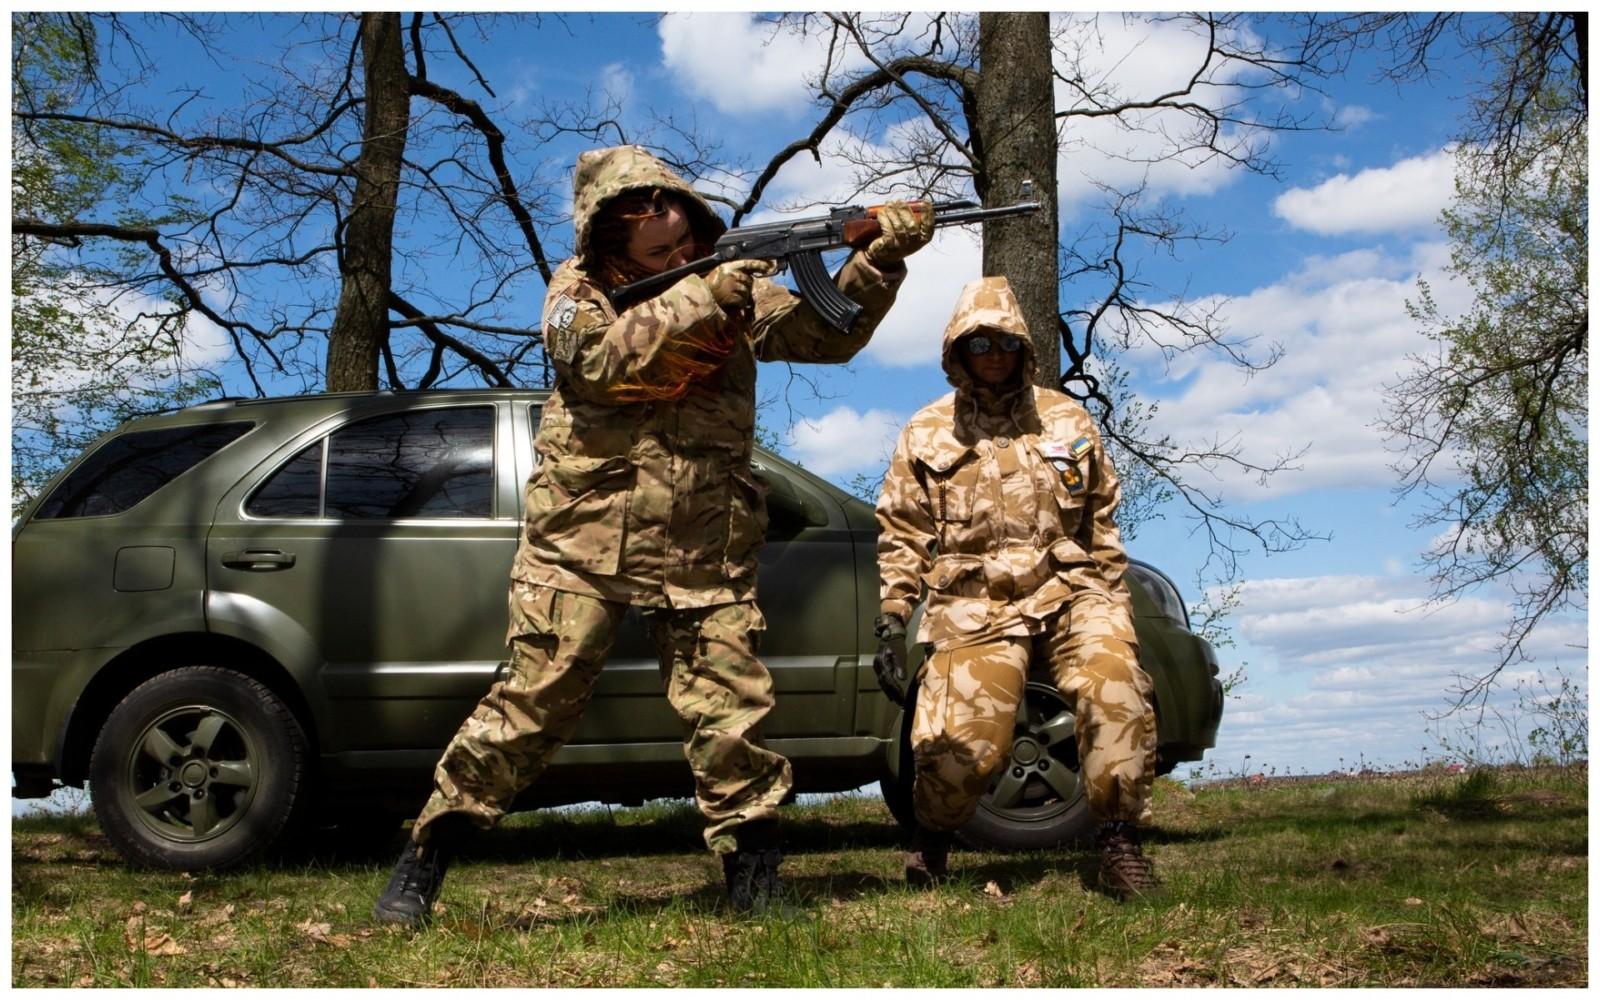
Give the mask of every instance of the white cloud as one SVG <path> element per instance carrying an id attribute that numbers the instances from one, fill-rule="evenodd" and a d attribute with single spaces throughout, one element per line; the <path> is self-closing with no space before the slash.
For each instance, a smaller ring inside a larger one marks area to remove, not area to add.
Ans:
<path id="1" fill-rule="evenodd" d="M 1337 128 L 1352 130 L 1381 116 L 1372 109 L 1357 105 L 1347 105 L 1340 108 L 1333 119 Z"/>
<path id="2" fill-rule="evenodd" d="M 1406 312 L 1406 301 L 1417 298 L 1416 279 L 1426 277 L 1444 312 L 1458 311 L 1467 294 L 1458 283 L 1418 263 L 1438 264 L 1436 246 L 1425 243 L 1401 259 L 1364 249 L 1331 258 L 1311 258 L 1281 281 L 1229 300 L 1211 300 L 1231 338 L 1257 338 L 1251 353 L 1261 357 L 1272 343 L 1283 347 L 1283 357 L 1265 372 L 1245 373 L 1212 350 L 1167 356 L 1146 344 L 1127 355 L 1137 372 L 1154 380 L 1145 394 L 1161 403 L 1156 426 L 1183 441 L 1238 441 L 1246 457 L 1261 463 L 1308 448 L 1299 471 L 1280 473 L 1263 484 L 1255 475 L 1221 467 L 1217 484 L 1229 501 L 1258 500 L 1320 489 L 1393 486 L 1393 455 L 1376 423 L 1383 410 L 1382 389 L 1408 367 L 1407 355 L 1425 351 L 1429 344 Z"/>
<path id="3" fill-rule="evenodd" d="M 862 354 L 890 368 L 929 365 L 938 370 L 942 352 L 943 334 L 964 286 L 982 273 L 981 249 L 974 234 L 952 227 L 936 231 L 935 240 L 907 262 L 907 278 L 898 293 L 895 304 L 874 334 Z"/>
<path id="4" fill-rule="evenodd" d="M 1506 613 L 1505 594 L 1489 592 L 1441 608 L 1425 609 L 1427 582 L 1417 577 L 1350 576 L 1246 580 L 1233 621 L 1241 646 L 1223 651 L 1225 672 L 1229 661 L 1248 661 L 1251 678 L 1227 706 L 1217 748 L 1207 756 L 1222 773 L 1267 770 L 1320 772 L 1364 760 L 1388 766 L 1420 761 L 1426 744 L 1429 758 L 1444 756 L 1430 732 L 1431 718 L 1446 710 L 1461 677 L 1478 677 L 1496 663 L 1496 641 Z M 1530 648 L 1542 670 L 1561 665 L 1581 678 L 1586 655 L 1586 626 L 1581 618 L 1569 616 L 1542 624 Z M 1537 675 L 1525 669 L 1505 674 L 1493 702 L 1514 715 L 1516 680 Z"/>
<path id="5" fill-rule="evenodd" d="M 1065 122 L 1058 163 L 1060 196 L 1065 213 L 1100 194 L 1095 181 L 1125 188 L 1144 182 L 1150 194 L 1205 195 L 1231 183 L 1238 173 L 1225 158 L 1208 158 L 1200 149 L 1168 156 L 1173 144 L 1194 132 L 1193 118 L 1171 109 L 1112 117 L 1069 118 Z M 1075 39 L 1076 49 L 1057 53 L 1057 71 L 1069 78 L 1081 72 L 1087 88 L 1104 88 L 1120 100 L 1141 101 L 1184 90 L 1207 52 L 1208 38 L 1177 22 L 1149 23 L 1120 15 L 1059 15 L 1053 24 L 1059 38 Z M 1216 108 L 1238 98 L 1233 88 L 1243 70 L 1233 70 L 1234 76 L 1219 75 L 1194 89 L 1192 100 Z M 1059 79 L 1055 86 L 1056 106 L 1060 112 L 1085 105 L 1078 89 Z M 1237 129 L 1227 127 L 1218 140 L 1225 145 L 1245 137 Z M 1269 141 L 1264 134 L 1253 137 L 1258 142 Z"/>
<path id="6" fill-rule="evenodd" d="M 906 418 L 883 410 L 871 409 L 862 414 L 849 406 L 841 406 L 814 420 L 802 419 L 789 429 L 790 454 L 814 473 L 827 477 L 884 466 L 892 453 L 896 437 Z"/>
<path id="7" fill-rule="evenodd" d="M 1390 166 L 1364 170 L 1354 175 L 1340 174 L 1312 188 L 1294 188 L 1281 194 L 1274 202 L 1274 213 L 1296 227 L 1324 235 L 1410 231 L 1432 227 L 1453 196 L 1455 160 L 1450 151 L 1444 150 L 1404 160 Z"/>
<path id="8" fill-rule="evenodd" d="M 685 90 L 710 102 L 718 110 L 728 114 L 793 113 L 804 107 L 811 97 L 805 79 L 821 70 L 826 48 L 815 39 L 808 39 L 759 23 L 751 13 L 678 12 L 665 15 L 659 25 L 663 62 Z"/>
<path id="9" fill-rule="evenodd" d="M 609 100 L 621 105 L 626 105 L 632 100 L 635 89 L 635 79 L 633 74 L 623 63 L 610 63 L 601 70 L 601 89 Z"/>

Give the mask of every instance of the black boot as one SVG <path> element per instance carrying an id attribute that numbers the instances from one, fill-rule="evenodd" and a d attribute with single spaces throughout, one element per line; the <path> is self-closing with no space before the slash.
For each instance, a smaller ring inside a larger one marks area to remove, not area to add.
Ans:
<path id="1" fill-rule="evenodd" d="M 1104 823 L 1097 833 L 1097 840 L 1101 850 L 1100 885 L 1105 891 L 1121 900 L 1157 894 L 1162 885 L 1155 875 L 1152 861 L 1142 853 L 1138 829 L 1130 823 L 1122 821 Z"/>
<path id="2" fill-rule="evenodd" d="M 778 875 L 778 868 L 782 860 L 781 852 L 776 845 L 775 823 L 746 824 L 737 834 L 739 847 L 734 851 L 721 856 L 727 890 L 734 911 L 761 915 L 781 908 L 781 885 Z"/>
<path id="3" fill-rule="evenodd" d="M 374 906 L 373 917 L 378 922 L 419 926 L 426 920 L 440 891 L 445 874 L 450 862 L 461 824 L 446 817 L 434 822 L 426 845 L 420 845 L 408 838 L 389 881 Z"/>
<path id="4" fill-rule="evenodd" d="M 912 849 L 905 857 L 905 878 L 909 886 L 924 888 L 934 886 L 948 879 L 948 856 L 950 844 L 949 832 L 927 830 L 919 825 L 913 833 Z"/>

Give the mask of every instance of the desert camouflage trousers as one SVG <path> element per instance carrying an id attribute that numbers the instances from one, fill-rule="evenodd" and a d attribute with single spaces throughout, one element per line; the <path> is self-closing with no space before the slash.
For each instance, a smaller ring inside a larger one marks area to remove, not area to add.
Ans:
<path id="1" fill-rule="evenodd" d="M 1155 775 L 1157 734 L 1150 679 L 1138 665 L 1135 647 L 1101 626 L 1096 604 L 1080 601 L 1051 620 L 1043 633 L 1030 637 L 1007 637 L 968 646 L 936 649 L 925 665 L 913 718 L 912 741 L 916 770 L 913 796 L 918 823 L 931 830 L 955 830 L 971 818 L 997 769 L 1008 761 L 1031 658 L 1045 656 L 1057 687 L 1072 708 L 1080 769 L 1079 779 L 1092 811 L 1099 819 L 1149 822 L 1151 786 Z"/>
<path id="2" fill-rule="evenodd" d="M 510 597 L 510 666 L 505 680 L 496 681 L 450 742 L 435 769 L 433 793 L 415 823 L 412 839 L 425 844 L 430 825 L 445 815 L 460 815 L 481 829 L 498 822 L 519 792 L 532 783 L 576 730 L 628 605 L 513 581 Z M 740 828 L 756 821 L 776 821 L 776 809 L 794 782 L 788 759 L 763 747 L 757 726 L 773 705 L 771 677 L 755 651 L 766 622 L 753 602 L 692 609 L 641 609 L 659 656 L 666 696 L 683 723 L 686 756 L 694 776 L 697 805 L 708 822 L 704 840 L 718 855 L 736 850 Z"/>

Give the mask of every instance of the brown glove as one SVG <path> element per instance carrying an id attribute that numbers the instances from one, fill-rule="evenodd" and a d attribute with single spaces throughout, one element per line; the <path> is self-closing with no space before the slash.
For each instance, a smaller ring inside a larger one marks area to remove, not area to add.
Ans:
<path id="1" fill-rule="evenodd" d="M 736 260 L 719 265 L 704 278 L 720 308 L 727 312 L 750 308 L 753 303 L 754 278 L 767 276 L 773 273 L 772 264 L 764 260 Z"/>
<path id="2" fill-rule="evenodd" d="M 884 204 L 877 210 L 876 219 L 883 232 L 866 249 L 868 260 L 876 267 L 898 268 L 903 259 L 930 242 L 933 233 L 934 214 L 930 203 L 897 201 Z"/>

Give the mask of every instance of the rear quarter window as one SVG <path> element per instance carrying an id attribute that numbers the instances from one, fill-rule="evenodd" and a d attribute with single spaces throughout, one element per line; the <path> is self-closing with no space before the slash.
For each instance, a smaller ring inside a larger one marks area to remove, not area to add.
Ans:
<path id="1" fill-rule="evenodd" d="M 254 425 L 250 422 L 233 422 L 125 433 L 112 439 L 84 460 L 47 497 L 33 518 L 46 519 L 112 515 L 127 511 L 191 468 L 242 436 Z"/>

